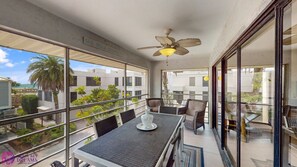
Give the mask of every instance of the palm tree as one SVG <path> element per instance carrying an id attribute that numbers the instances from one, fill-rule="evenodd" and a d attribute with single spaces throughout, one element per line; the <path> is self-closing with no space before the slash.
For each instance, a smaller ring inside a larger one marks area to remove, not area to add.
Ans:
<path id="1" fill-rule="evenodd" d="M 51 56 L 42 55 L 38 55 L 38 56 L 32 58 L 32 60 L 36 60 L 34 62 L 29 65 L 27 69 L 27 73 L 32 73 L 29 79 L 31 83 L 36 85 L 44 91 L 50 91 L 52 92 L 54 101 L 55 109 L 58 109 L 59 107 L 58 99 L 58 95 L 60 91 L 64 91 L 64 63 L 63 59 L 57 57 Z M 56 122 L 57 124 L 61 123 L 61 114 L 57 114 L 56 118 Z M 73 73 L 72 69 L 70 69 L 70 73 Z"/>

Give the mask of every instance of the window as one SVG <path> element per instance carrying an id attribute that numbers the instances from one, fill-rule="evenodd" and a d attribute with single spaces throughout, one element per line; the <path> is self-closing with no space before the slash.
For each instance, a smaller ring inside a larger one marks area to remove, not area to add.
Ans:
<path id="1" fill-rule="evenodd" d="M 127 86 L 132 86 L 132 77 L 128 77 L 126 78 L 127 80 Z"/>
<path id="2" fill-rule="evenodd" d="M 38 90 L 38 99 L 42 101 L 42 90 Z"/>
<path id="3" fill-rule="evenodd" d="M 99 77 L 86 77 L 86 86 L 101 86 L 101 78 Z"/>
<path id="4" fill-rule="evenodd" d="M 70 102 L 72 102 L 76 100 L 77 100 L 77 92 L 71 92 L 70 97 Z"/>
<path id="5" fill-rule="evenodd" d="M 72 76 L 72 79 L 70 83 L 70 86 L 77 86 L 77 76 Z"/>
<path id="6" fill-rule="evenodd" d="M 52 102 L 52 92 L 50 91 L 44 91 L 44 97 L 45 101 Z"/>
<path id="7" fill-rule="evenodd" d="M 135 96 L 140 96 L 138 97 L 136 98 L 140 99 L 141 99 L 141 98 L 140 94 L 141 96 L 142 92 L 141 90 L 137 90 L 139 91 L 135 91 Z"/>
<path id="8" fill-rule="evenodd" d="M 132 86 L 132 77 L 126 77 L 126 86 Z M 122 86 L 124 86 L 124 77 L 122 77 Z"/>
<path id="9" fill-rule="evenodd" d="M 170 104 L 176 102 L 172 100 L 178 100 L 173 98 L 176 97 L 180 97 L 176 95 L 173 93 L 181 91 L 185 93 L 186 94 L 183 100 L 186 101 L 186 99 L 191 98 L 198 99 L 202 100 L 202 92 L 208 90 L 207 87 L 203 87 L 202 84 L 201 80 L 204 76 L 208 76 L 208 69 L 194 69 L 190 70 L 177 70 L 179 71 L 171 70 L 166 70 L 162 71 L 161 82 L 162 80 L 162 98 L 164 99 L 164 103 L 170 105 Z M 207 113 L 205 117 L 208 117 Z M 196 93 L 196 96 L 193 95 Z"/>
<path id="10" fill-rule="evenodd" d="M 142 77 L 135 77 L 135 86 L 142 86 Z"/>
<path id="11" fill-rule="evenodd" d="M 128 77 L 128 80 L 127 87 L 128 85 L 127 90 L 133 90 L 134 96 L 138 96 L 137 98 L 140 99 L 144 99 L 148 96 L 141 96 L 138 95 L 142 95 L 147 94 L 148 88 L 148 71 L 144 69 L 139 68 L 134 66 L 127 65 L 126 67 L 127 71 L 127 76 L 133 76 L 133 80 L 132 81 L 132 77 Z M 133 99 L 130 100 L 132 101 L 128 101 L 128 104 L 135 103 L 133 104 L 138 104 L 136 105 L 131 105 L 127 108 L 130 109 L 134 109 L 135 113 L 138 114 L 139 114 L 145 110 L 146 105 L 146 101 L 144 100 L 140 100 L 136 103 L 133 100 L 137 99 L 135 98 Z M 133 86 L 132 84 L 133 81 Z"/>
<path id="12" fill-rule="evenodd" d="M 115 77 L 115 81 L 114 85 L 117 86 L 119 86 L 119 78 L 117 77 Z"/>
<path id="13" fill-rule="evenodd" d="M 207 101 L 208 101 L 208 91 L 203 91 L 202 95 L 202 97 L 203 95 L 202 100 Z"/>
<path id="14" fill-rule="evenodd" d="M 189 77 L 189 86 L 195 86 L 195 77 Z"/>
<path id="15" fill-rule="evenodd" d="M 208 80 L 205 80 L 203 76 L 202 79 L 202 86 L 204 87 L 208 87 Z"/>
<path id="16" fill-rule="evenodd" d="M 195 99 L 195 91 L 189 91 L 189 98 L 191 99 Z"/>

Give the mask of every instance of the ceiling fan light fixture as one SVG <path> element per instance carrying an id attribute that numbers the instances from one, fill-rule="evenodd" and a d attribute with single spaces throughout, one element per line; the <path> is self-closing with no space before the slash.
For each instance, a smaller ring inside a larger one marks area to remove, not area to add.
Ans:
<path id="1" fill-rule="evenodd" d="M 176 49 L 174 48 L 164 48 L 158 51 L 162 54 L 160 55 L 167 56 L 167 57 L 173 55 L 175 53 Z"/>

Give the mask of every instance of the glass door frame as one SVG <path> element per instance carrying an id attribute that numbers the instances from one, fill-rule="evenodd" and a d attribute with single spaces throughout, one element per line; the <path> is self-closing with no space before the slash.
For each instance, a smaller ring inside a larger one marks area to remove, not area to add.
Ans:
<path id="1" fill-rule="evenodd" d="M 231 46 L 222 56 L 212 67 L 212 97 L 213 125 L 216 138 L 217 141 L 220 146 L 220 150 L 224 157 L 228 157 L 225 148 L 225 139 L 222 134 L 222 138 L 218 138 L 218 133 L 215 125 L 217 124 L 216 113 L 217 98 L 216 93 L 217 83 L 216 66 L 220 63 L 222 63 L 222 73 L 225 73 L 226 67 L 226 61 L 235 51 L 237 55 L 237 67 L 238 73 L 237 79 L 238 89 L 237 87 L 238 99 L 237 104 L 238 110 L 237 115 L 241 113 L 241 109 L 240 105 L 241 101 L 241 73 L 240 75 L 241 67 L 241 48 L 243 44 L 247 41 L 257 32 L 265 25 L 270 21 L 274 19 L 275 21 L 275 74 L 274 78 L 282 78 L 283 50 L 283 24 L 284 10 L 287 5 L 291 3 L 291 0 L 272 0 L 264 10 L 252 23 L 243 33 Z M 274 166 L 282 167 L 282 100 L 282 79 L 275 79 L 275 85 L 274 90 L 275 94 L 274 105 L 274 137 L 273 135 L 274 145 L 273 162 Z M 240 167 L 241 157 L 241 147 L 240 149 L 241 141 L 241 122 L 240 117 L 237 117 L 238 124 L 237 125 L 237 161 L 236 166 Z M 224 95 L 225 90 L 224 83 L 222 83 L 222 102 L 224 99 L 225 93 Z M 222 105 L 222 119 L 224 118 L 223 115 L 225 109 L 224 109 Z M 225 80 L 222 74 L 222 82 Z M 221 131 L 223 134 L 223 124 Z M 221 120 L 222 124 L 225 121 Z"/>
<path id="2" fill-rule="evenodd" d="M 233 56 L 236 57 L 236 68 L 237 72 L 236 91 L 237 96 L 236 99 L 236 123 L 237 121 L 236 128 L 236 146 L 237 156 L 235 157 L 230 157 L 232 156 L 230 151 L 227 146 L 227 136 L 225 136 L 226 132 L 225 125 L 222 127 L 222 134 L 224 134 L 224 138 L 222 141 L 223 143 L 223 148 L 228 155 L 228 157 L 231 162 L 233 166 L 238 166 L 238 159 L 240 159 L 240 154 L 237 153 L 240 152 L 240 148 L 241 144 L 240 145 L 241 135 L 241 116 L 240 118 L 241 112 L 241 96 L 240 91 L 241 93 L 241 86 L 240 88 L 241 83 L 241 79 L 237 79 L 241 77 L 241 71 L 240 73 L 241 67 L 241 48 L 238 48 L 238 49 L 223 59 L 222 58 L 222 63 L 224 67 L 222 72 L 224 75 L 222 75 L 223 79 L 222 78 L 222 83 L 224 87 L 222 85 L 222 92 L 224 92 L 224 95 L 222 95 L 222 99 L 224 103 L 224 107 L 222 107 L 222 113 L 224 117 L 222 115 L 222 120 L 225 124 L 225 120 L 226 106 L 225 107 L 226 98 L 225 93 L 226 95 L 226 86 L 227 78 L 224 76 L 227 74 L 228 66 L 228 60 L 232 58 Z"/>

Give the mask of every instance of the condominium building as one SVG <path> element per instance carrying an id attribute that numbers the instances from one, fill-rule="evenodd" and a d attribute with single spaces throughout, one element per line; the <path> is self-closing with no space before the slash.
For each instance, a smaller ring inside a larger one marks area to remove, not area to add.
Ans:
<path id="1" fill-rule="evenodd" d="M 90 94 L 92 90 L 96 88 L 107 89 L 109 85 L 114 85 L 121 91 L 118 97 L 122 97 L 124 92 L 124 74 L 123 70 L 111 69 L 107 69 L 109 70 L 96 68 L 94 69 L 88 69 L 85 71 L 78 71 L 74 70 L 72 76 L 70 87 L 70 103 L 81 97 L 76 90 L 79 87 L 84 87 L 86 95 Z M 143 72 L 131 71 L 127 71 L 127 77 L 126 79 L 127 89 L 126 91 L 128 96 L 136 96 L 144 94 L 147 94 L 147 74 Z M 48 91 L 44 91 L 40 89 L 39 91 L 38 89 L 39 106 L 44 106 L 51 110 L 55 108 L 52 92 Z M 64 96 L 65 98 L 65 92 L 59 92 L 58 96 L 59 108 L 65 107 Z M 143 97 L 139 97 L 140 100 Z M 97 78 L 97 82 L 95 78 Z"/>

